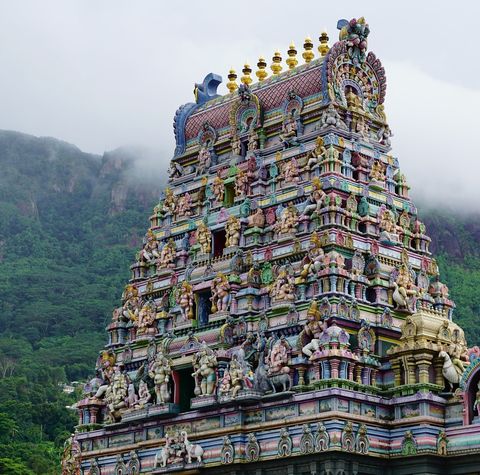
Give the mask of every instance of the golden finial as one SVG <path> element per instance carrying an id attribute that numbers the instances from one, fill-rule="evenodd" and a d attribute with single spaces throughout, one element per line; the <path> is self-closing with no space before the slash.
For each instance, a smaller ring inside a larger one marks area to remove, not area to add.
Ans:
<path id="1" fill-rule="evenodd" d="M 328 43 L 329 39 L 327 32 L 324 30 L 321 34 L 319 38 L 320 43 L 318 47 L 318 51 L 323 58 L 327 53 L 329 51 L 329 47 Z"/>
<path id="2" fill-rule="evenodd" d="M 289 56 L 286 60 L 286 62 L 289 67 L 289 69 L 293 69 L 298 64 L 298 60 L 296 59 L 297 51 L 293 42 L 294 41 L 292 41 L 287 52 L 288 56 Z"/>
<path id="3" fill-rule="evenodd" d="M 303 52 L 302 56 L 304 59 L 306 64 L 312 61 L 314 57 L 314 54 L 312 50 L 313 48 L 313 44 L 311 38 L 307 37 L 305 41 L 303 46 L 305 51 Z"/>
<path id="4" fill-rule="evenodd" d="M 242 70 L 243 75 L 241 78 L 241 82 L 246 85 L 248 86 L 249 85 L 252 83 L 252 79 L 250 76 L 250 75 L 252 72 L 252 70 L 249 64 L 245 62 L 244 67 Z"/>
<path id="5" fill-rule="evenodd" d="M 236 70 L 231 69 L 229 72 L 228 76 L 227 76 L 229 80 L 226 84 L 227 87 L 230 93 L 233 93 L 238 87 L 237 82 L 236 84 L 237 75 L 235 71 Z"/>
<path id="6" fill-rule="evenodd" d="M 259 81 L 263 81 L 268 75 L 268 73 L 266 70 L 267 63 L 263 57 L 259 57 L 259 59 L 257 63 L 258 70 L 256 72 L 256 77 L 257 75 Z"/>
<path id="7" fill-rule="evenodd" d="M 274 75 L 278 75 L 281 71 L 283 69 L 281 64 L 282 58 L 280 52 L 277 50 L 272 58 L 272 63 L 270 67 Z"/>

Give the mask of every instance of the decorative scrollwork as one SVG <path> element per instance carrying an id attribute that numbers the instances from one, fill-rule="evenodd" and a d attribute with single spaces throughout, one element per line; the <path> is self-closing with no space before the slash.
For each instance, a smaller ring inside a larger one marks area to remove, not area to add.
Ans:
<path id="1" fill-rule="evenodd" d="M 314 444 L 314 439 L 313 435 L 309 426 L 305 424 L 302 428 L 303 432 L 303 433 L 300 440 L 300 452 L 303 454 L 313 453 L 315 445 Z"/>
<path id="2" fill-rule="evenodd" d="M 280 432 L 280 438 L 278 444 L 278 456 L 281 457 L 287 457 L 291 455 L 292 454 L 292 450 L 293 444 L 292 440 L 287 428 L 282 428 Z"/>
<path id="3" fill-rule="evenodd" d="M 349 422 L 346 422 L 344 427 L 342 431 L 341 441 L 341 445 L 342 449 L 348 452 L 354 452 L 355 450 L 355 438 L 353 432 L 353 427 L 352 422 L 348 421 Z"/>
<path id="4" fill-rule="evenodd" d="M 248 441 L 246 447 L 245 454 L 245 458 L 247 462 L 255 462 L 259 460 L 260 456 L 260 451 L 261 449 L 259 444 L 254 433 L 250 433 L 247 437 L 248 437 Z"/>
<path id="5" fill-rule="evenodd" d="M 315 450 L 316 452 L 320 452 L 325 451 L 329 449 L 330 439 L 329 435 L 325 427 L 322 423 L 319 423 L 315 436 Z"/>
<path id="6" fill-rule="evenodd" d="M 367 433 L 367 428 L 365 424 L 361 424 L 358 431 L 356 439 L 356 451 L 359 453 L 363 454 L 367 454 L 369 450 L 369 441 Z"/>
<path id="7" fill-rule="evenodd" d="M 232 464 L 234 460 L 235 454 L 235 450 L 233 445 L 229 437 L 225 436 L 223 439 L 223 444 L 221 452 L 221 463 L 226 465 L 227 464 Z"/>

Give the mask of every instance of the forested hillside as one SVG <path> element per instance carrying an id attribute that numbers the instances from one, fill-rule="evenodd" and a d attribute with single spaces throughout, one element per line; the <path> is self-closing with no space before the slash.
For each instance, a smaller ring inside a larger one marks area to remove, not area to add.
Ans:
<path id="1" fill-rule="evenodd" d="M 92 373 L 96 356 L 106 337 L 104 329 L 114 306 L 118 304 L 124 284 L 129 277 L 129 268 L 148 224 L 148 217 L 162 187 L 161 180 L 145 182 L 131 177 L 138 151 L 119 150 L 99 156 L 84 153 L 74 146 L 54 139 L 34 137 L 14 132 L 0 132 L 0 458 L 0 474 L 57 474 L 63 441 L 75 424 L 76 415 L 64 407 L 76 401 L 78 394 L 68 395 L 62 391 L 60 384 L 84 379 Z M 457 304 L 456 319 L 465 328 L 470 344 L 480 344 L 479 314 L 480 260 L 480 227 L 478 215 L 463 215 L 456 212 L 441 212 L 424 211 L 422 216 L 433 239 L 432 249 L 438 256 L 443 281 L 447 283 Z"/>

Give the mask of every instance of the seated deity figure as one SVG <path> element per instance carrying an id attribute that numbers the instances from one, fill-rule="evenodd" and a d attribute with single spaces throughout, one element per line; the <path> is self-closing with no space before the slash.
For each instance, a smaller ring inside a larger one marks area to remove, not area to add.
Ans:
<path id="1" fill-rule="evenodd" d="M 289 373 L 290 369 L 288 365 L 289 357 L 289 347 L 288 343 L 284 337 L 283 337 L 275 343 L 270 350 L 267 356 L 268 374 L 271 375 L 276 375 L 284 373 Z"/>
<path id="2" fill-rule="evenodd" d="M 373 180 L 380 182 L 384 182 L 385 180 L 385 166 L 381 161 L 377 160 L 375 160 L 372 165 L 370 173 L 370 178 Z"/>
<path id="3" fill-rule="evenodd" d="M 231 143 L 232 155 L 236 156 L 240 156 L 241 154 L 241 143 L 239 138 L 237 134 L 236 133 L 232 136 Z"/>
<path id="4" fill-rule="evenodd" d="M 248 227 L 256 227 L 262 229 L 265 225 L 265 216 L 263 211 L 259 206 L 255 212 L 255 213 L 249 216 L 248 219 Z"/>
<path id="5" fill-rule="evenodd" d="M 194 318 L 193 309 L 194 297 L 193 292 L 193 288 L 189 282 L 183 281 L 181 286 L 178 292 L 177 301 L 180 307 L 182 314 L 184 320 L 192 319 Z"/>
<path id="6" fill-rule="evenodd" d="M 171 237 L 165 244 L 161 250 L 159 259 L 157 261 L 157 268 L 158 270 L 162 269 L 175 268 L 176 252 L 176 245 L 174 240 Z"/>
<path id="7" fill-rule="evenodd" d="M 248 178 L 247 173 L 241 170 L 239 170 L 236 175 L 235 180 L 235 193 L 236 197 L 246 196 L 248 192 Z"/>
<path id="8" fill-rule="evenodd" d="M 317 176 L 312 179 L 312 189 L 311 194 L 307 197 L 306 205 L 301 216 L 304 217 L 310 216 L 314 213 L 318 215 L 324 203 L 325 196 L 326 196 L 322 189 L 322 185 L 320 180 Z"/>
<path id="9" fill-rule="evenodd" d="M 144 263 L 151 264 L 160 256 L 158 246 L 159 246 L 158 241 L 155 235 L 151 229 L 149 229 L 145 237 L 145 242 L 142 249 L 139 254 L 139 261 Z"/>
<path id="10" fill-rule="evenodd" d="M 97 363 L 96 377 L 88 383 L 86 384 L 84 389 L 86 394 L 93 395 L 93 398 L 98 399 L 104 398 L 107 390 L 112 381 L 115 370 L 115 363 L 116 359 L 115 355 L 112 351 L 104 350 L 101 354 Z"/>
<path id="11" fill-rule="evenodd" d="M 309 308 L 307 312 L 307 322 L 304 327 L 302 333 L 306 338 L 310 338 L 310 342 L 303 346 L 302 353 L 311 358 L 315 352 L 319 350 L 319 343 L 321 335 L 326 328 L 327 327 L 326 323 L 321 323 L 321 317 L 317 302 L 313 301 Z"/>
<path id="12" fill-rule="evenodd" d="M 231 389 L 231 397 L 234 398 L 238 395 L 238 393 L 244 386 L 245 380 L 244 370 L 240 363 L 234 354 L 230 363 L 228 371 L 230 379 Z"/>
<path id="13" fill-rule="evenodd" d="M 211 165 L 211 154 L 206 145 L 203 145 L 200 149 L 198 156 L 198 163 L 196 171 L 196 176 L 200 176 L 206 174 Z"/>
<path id="14" fill-rule="evenodd" d="M 137 328 L 137 335 L 148 333 L 155 333 L 156 330 L 154 326 L 156 319 L 156 306 L 154 302 L 149 300 L 142 307 L 139 313 L 137 321 L 134 323 Z"/>
<path id="15" fill-rule="evenodd" d="M 275 224 L 274 229 L 278 234 L 284 234 L 295 233 L 298 222 L 298 213 L 296 207 L 290 202 L 288 206 L 283 210 L 277 223 Z"/>
<path id="16" fill-rule="evenodd" d="M 201 252 L 205 254 L 209 254 L 211 250 L 211 231 L 203 221 L 198 225 L 196 232 L 196 241 L 200 246 Z"/>
<path id="17" fill-rule="evenodd" d="M 140 409 L 144 407 L 148 404 L 149 404 L 152 398 L 152 396 L 145 381 L 141 380 L 139 384 L 138 395 L 138 399 L 135 406 L 136 409 Z"/>
<path id="18" fill-rule="evenodd" d="M 291 158 L 293 159 L 287 160 L 283 163 L 282 172 L 282 178 L 285 184 L 295 184 L 300 181 L 299 170 L 298 164 L 295 158 Z"/>
<path id="19" fill-rule="evenodd" d="M 398 270 L 398 275 L 393 283 L 394 291 L 392 297 L 398 308 L 404 308 L 408 310 L 406 311 L 412 312 L 413 310 L 410 305 L 410 298 L 417 295 L 418 293 L 417 289 L 414 284 L 413 279 L 409 270 L 406 265 L 402 264 Z"/>
<path id="20" fill-rule="evenodd" d="M 296 143 L 296 139 L 298 130 L 296 121 L 292 114 L 288 114 L 284 120 L 282 126 L 282 130 L 279 137 L 284 146 L 288 146 Z"/>
<path id="21" fill-rule="evenodd" d="M 271 298 L 273 302 L 290 301 L 295 301 L 295 288 L 294 281 L 293 277 L 289 275 L 285 269 L 281 269 L 277 277 L 273 283 L 269 287 L 269 293 Z"/>
<path id="22" fill-rule="evenodd" d="M 230 304 L 230 285 L 227 278 L 223 273 L 219 273 L 211 282 L 211 287 L 212 295 L 210 299 L 212 303 L 211 311 L 212 313 L 221 312 L 227 312 Z"/>
<path id="23" fill-rule="evenodd" d="M 212 190 L 216 200 L 218 203 L 222 203 L 224 198 L 224 190 L 225 192 L 224 182 L 221 177 L 217 175 L 214 179 L 212 183 Z"/>
<path id="24" fill-rule="evenodd" d="M 218 391 L 219 396 L 226 396 L 230 395 L 230 392 L 232 388 L 231 385 L 231 378 L 228 370 L 225 370 L 223 376 L 220 380 Z"/>
<path id="25" fill-rule="evenodd" d="M 313 275 L 319 271 L 320 271 L 323 265 L 324 256 L 324 252 L 321 246 L 320 239 L 317 233 L 315 232 L 311 235 L 310 243 L 310 247 L 306 256 L 302 261 L 302 269 L 300 273 L 300 280 L 304 281 L 311 275 Z"/>
<path id="26" fill-rule="evenodd" d="M 197 396 L 210 396 L 214 394 L 217 381 L 216 369 L 218 365 L 217 359 L 215 353 L 203 342 L 198 352 L 194 354 L 192 363 L 195 372 L 191 374 L 195 379 L 195 385 L 194 394 Z"/>
<path id="27" fill-rule="evenodd" d="M 235 247 L 239 245 L 240 236 L 241 224 L 239 219 L 232 215 L 228 219 L 225 227 L 226 233 L 226 247 Z"/>
<path id="28" fill-rule="evenodd" d="M 192 214 L 192 199 L 191 194 L 187 192 L 179 198 L 176 213 L 177 217 L 190 217 Z"/>
<path id="29" fill-rule="evenodd" d="M 379 219 L 380 217 L 379 227 L 381 231 L 384 231 L 390 234 L 396 234 L 397 229 L 395 216 L 392 211 L 388 209 L 384 209 L 382 213 L 380 214 Z"/>
<path id="30" fill-rule="evenodd" d="M 323 111 L 320 122 L 320 128 L 324 128 L 330 126 L 332 126 L 343 130 L 347 130 L 347 127 L 345 123 L 341 118 L 333 103 L 330 103 L 327 108 Z"/>
<path id="31" fill-rule="evenodd" d="M 169 384 L 172 372 L 171 367 L 171 360 L 164 355 L 163 350 L 160 350 L 157 354 L 154 361 L 151 364 L 149 368 L 149 376 L 153 379 L 155 387 L 155 400 L 156 404 L 164 404 L 170 402 L 170 397 Z"/>
<path id="32" fill-rule="evenodd" d="M 319 164 L 322 160 L 326 158 L 327 154 L 327 150 L 324 144 L 324 139 L 321 137 L 317 137 L 315 144 L 315 148 L 308 154 L 307 159 L 306 170 L 311 170 L 315 166 Z"/>
<path id="33" fill-rule="evenodd" d="M 125 320 L 135 322 L 138 318 L 139 313 L 141 308 L 141 299 L 139 295 L 138 289 L 130 284 L 126 286 L 122 296 L 123 303 L 122 308 L 122 315 Z"/>
<path id="34" fill-rule="evenodd" d="M 176 205 L 176 200 L 174 196 L 173 192 L 170 188 L 166 188 L 165 191 L 165 196 L 162 205 L 161 209 L 161 213 L 165 215 L 170 214 L 174 215 L 173 214 L 175 213 Z"/>
<path id="35" fill-rule="evenodd" d="M 114 369 L 114 373 L 105 394 L 105 400 L 107 404 L 107 420 L 110 422 L 117 422 L 120 418 L 121 410 L 126 408 L 126 404 L 125 400 L 128 392 L 128 386 L 126 376 L 121 370 L 120 366 L 116 366 Z"/>

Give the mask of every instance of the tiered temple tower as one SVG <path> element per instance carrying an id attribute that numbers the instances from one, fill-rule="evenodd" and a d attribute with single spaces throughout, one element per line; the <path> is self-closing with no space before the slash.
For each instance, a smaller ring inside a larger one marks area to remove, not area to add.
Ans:
<path id="1" fill-rule="evenodd" d="M 467 349 L 463 330 L 451 320 L 455 306 L 439 279 L 437 266 L 429 251 L 430 240 L 409 197 L 407 181 L 390 149 L 391 133 L 384 110 L 387 77 L 379 59 L 367 50 L 368 24 L 362 19 L 339 22 L 340 38 L 329 50 L 327 33 L 322 33 L 316 59 L 312 40 L 306 38 L 300 66 L 294 44 L 289 47 L 285 67 L 279 51 L 274 54 L 269 78 L 265 59 L 259 58 L 256 85 L 249 65 L 244 66 L 239 86 L 235 70 L 228 73 L 228 95 L 220 96 L 215 92 L 222 79 L 213 73 L 195 87 L 195 102 L 179 107 L 174 120 L 176 144 L 168 186 L 153 212 L 143 246 L 131 268 L 132 276 L 108 327 L 109 341 L 98 360 L 97 376 L 85 386 L 85 398 L 78 402 L 79 424 L 65 448 L 64 474 L 210 473 L 215 474 L 356 474 L 471 473 L 480 453 L 480 427 L 476 403 L 480 373 L 479 348 Z"/>

